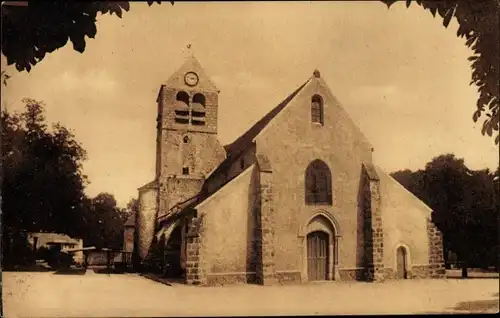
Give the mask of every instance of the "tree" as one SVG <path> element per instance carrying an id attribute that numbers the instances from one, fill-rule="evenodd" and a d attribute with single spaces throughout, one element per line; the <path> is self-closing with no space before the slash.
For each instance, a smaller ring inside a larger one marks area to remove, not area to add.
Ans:
<path id="1" fill-rule="evenodd" d="M 54 124 L 50 132 L 45 121 L 43 103 L 30 99 L 23 99 L 26 106 L 24 113 L 18 114 L 10 114 L 4 110 L 2 114 L 2 159 L 3 168 L 2 199 L 3 222 L 6 226 L 10 226 L 30 231 L 57 231 L 73 235 L 78 235 L 78 221 L 81 214 L 81 205 L 84 195 L 83 190 L 86 183 L 86 178 L 82 171 L 82 162 L 86 157 L 86 152 L 75 139 L 73 134 L 60 124 Z"/>
<path id="2" fill-rule="evenodd" d="M 485 267 L 492 264 L 498 264 L 498 213 L 500 207 L 498 201 L 498 189 L 495 189 L 494 174 L 487 169 L 472 172 L 467 187 L 469 190 L 465 196 L 465 205 L 471 212 L 473 216 L 469 224 L 469 229 L 472 234 L 470 236 L 473 241 L 473 245 L 471 249 L 472 255 L 472 264 L 476 267 Z"/>
<path id="3" fill-rule="evenodd" d="M 138 213 L 139 205 L 138 200 L 135 198 L 131 198 L 127 204 L 126 208 L 122 209 L 122 214 L 125 220 L 125 222 L 129 218 L 135 215 Z"/>
<path id="4" fill-rule="evenodd" d="M 426 165 L 425 181 L 424 185 L 426 193 L 430 194 L 428 203 L 433 210 L 433 220 L 438 228 L 443 232 L 443 238 L 445 250 L 452 250 L 456 252 L 458 256 L 462 261 L 462 268 L 466 269 L 468 265 L 468 246 L 470 242 L 468 230 L 467 226 L 470 219 L 469 211 L 464 204 L 465 198 L 467 177 L 470 172 L 465 165 L 463 159 L 457 159 L 453 154 L 448 154 L 436 157 Z"/>
<path id="5" fill-rule="evenodd" d="M 76 140 L 74 135 L 66 128 L 56 122 L 49 131 L 44 115 L 44 103 L 31 99 L 24 99 L 25 107 L 25 112 L 12 114 L 4 110 L 1 116 L 2 138 L 2 224 L 4 237 L 18 233 L 22 230 L 31 232 L 46 231 L 65 233 L 71 236 L 81 236 L 83 232 L 82 223 L 84 189 L 86 178 L 82 171 L 82 163 L 86 156 L 86 152 Z"/>
<path id="6" fill-rule="evenodd" d="M 30 3 L 21 1 L 14 5 L 3 4 L 2 13 L 2 53 L 6 56 L 9 65 L 14 64 L 19 71 L 28 70 L 42 60 L 46 55 L 66 45 L 69 38 L 77 52 L 83 53 L 86 45 L 86 37 L 94 38 L 96 34 L 96 18 L 98 13 L 105 14 L 115 14 L 121 18 L 124 11 L 129 11 L 129 1 L 113 2 L 109 1 L 95 2 L 57 2 L 39 1 Z M 457 0 L 440 1 L 430 0 L 416 0 L 412 2 L 431 12 L 435 16 L 437 12 L 443 19 L 443 24 L 446 28 L 453 17 L 456 17 L 459 25 L 457 36 L 466 38 L 466 45 L 474 50 L 474 55 L 468 58 L 472 63 L 471 67 L 473 71 L 471 84 L 476 84 L 480 93 L 477 103 L 477 109 L 473 115 L 473 119 L 476 123 L 482 115 L 486 117 L 483 122 L 482 134 L 492 136 L 496 130 L 495 144 L 500 142 L 498 133 L 500 120 L 499 108 L 500 102 L 499 53 L 499 18 L 500 4 L 498 0 L 465 1 Z M 389 7 L 397 0 L 379 0 Z M 147 1 L 149 7 L 155 2 L 160 3 L 162 1 Z M 410 6 L 412 0 L 407 0 L 406 5 Z M 173 5 L 175 1 L 169 1 Z"/>
<path id="7" fill-rule="evenodd" d="M 9 65 L 14 64 L 18 71 L 30 71 L 31 67 L 35 65 L 43 59 L 47 53 L 51 53 L 67 44 L 68 39 L 72 42 L 74 50 L 83 53 L 86 46 L 86 41 L 85 37 L 94 38 L 97 32 L 96 25 L 96 18 L 98 13 L 116 15 L 121 18 L 124 11 L 129 11 L 130 6 L 128 1 L 99 1 L 85 2 L 79 1 L 75 2 L 59 1 L 34 1 L 32 2 L 18 2 L 14 5 L 9 5 L 9 1 L 2 4 L 2 52 L 6 57 Z M 147 1 L 150 6 L 155 2 L 160 3 L 162 1 Z"/>
<path id="8" fill-rule="evenodd" d="M 421 170 L 414 172 L 408 169 L 397 171 L 390 174 L 395 179 L 409 191 L 421 200 L 425 202 L 428 201 L 426 193 L 424 190 L 424 183 L 425 171 Z"/>
<path id="9" fill-rule="evenodd" d="M 123 226 L 126 220 L 122 212 L 117 206 L 114 196 L 108 193 L 99 193 L 96 197 L 89 199 L 86 204 L 87 208 L 85 212 L 85 227 L 87 230 L 86 236 L 84 238 L 84 244 L 87 246 L 94 246 L 98 248 L 110 248 L 121 249 L 123 242 Z"/>
<path id="10" fill-rule="evenodd" d="M 390 174 L 405 187 L 420 198 L 433 209 L 433 220 L 442 232 L 445 252 L 445 260 L 448 264 L 447 255 L 449 250 L 455 252 L 462 265 L 462 276 L 467 278 L 467 270 L 468 266 L 483 267 L 494 265 L 498 267 L 498 254 L 499 248 L 498 235 L 499 185 L 498 170 L 493 174 L 488 169 L 472 171 L 466 167 L 463 159 L 457 158 L 451 153 L 434 157 L 426 166 L 425 170 L 414 172 L 407 170 L 400 171 Z"/>

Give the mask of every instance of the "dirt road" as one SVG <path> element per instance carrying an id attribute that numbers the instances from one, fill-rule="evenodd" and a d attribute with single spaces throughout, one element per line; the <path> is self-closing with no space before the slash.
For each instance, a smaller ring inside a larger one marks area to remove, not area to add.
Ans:
<path id="1" fill-rule="evenodd" d="M 167 286 L 133 274 L 96 274 L 89 270 L 83 275 L 59 275 L 48 272 L 9 272 L 3 273 L 4 317 L 42 316 L 47 317 L 61 317 L 146 316 L 175 316 L 240 315 L 363 314 L 439 313 L 464 311 L 475 312 L 498 312 L 499 279 L 487 279 L 411 280 L 380 283 L 342 282 L 314 283 L 285 286 L 263 286 L 243 285 L 219 287 L 198 287 L 182 285 Z"/>

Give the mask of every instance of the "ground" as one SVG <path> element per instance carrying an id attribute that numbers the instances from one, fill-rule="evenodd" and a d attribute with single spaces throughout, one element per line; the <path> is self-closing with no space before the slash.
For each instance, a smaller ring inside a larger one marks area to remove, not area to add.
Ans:
<path id="1" fill-rule="evenodd" d="M 473 279 L 419 280 L 392 281 L 383 283 L 339 282 L 314 283 L 284 286 L 270 286 L 238 285 L 218 287 L 199 287 L 176 284 L 169 286 L 135 274 L 98 274 L 89 269 L 81 275 L 66 275 L 49 272 L 3 272 L 3 304 L 4 316 L 9 318 L 33 316 L 58 317 L 151 316 L 210 316 L 217 315 L 234 316 L 243 315 L 358 314 L 443 313 L 476 312 L 498 312 L 499 290 L 498 278 Z"/>

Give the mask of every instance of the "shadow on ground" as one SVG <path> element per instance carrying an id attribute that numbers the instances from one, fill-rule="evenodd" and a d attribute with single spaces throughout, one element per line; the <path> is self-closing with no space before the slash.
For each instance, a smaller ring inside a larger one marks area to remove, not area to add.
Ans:
<path id="1" fill-rule="evenodd" d="M 113 267 L 111 268 L 93 268 L 94 273 L 99 274 L 123 274 L 132 273 L 135 271 L 127 269 L 113 268 Z"/>
<path id="2" fill-rule="evenodd" d="M 475 279 L 490 279 L 490 280 L 494 279 L 498 280 L 499 279 L 498 275 L 497 277 L 469 277 L 465 278 L 452 276 L 448 276 L 445 278 L 450 279 L 462 279 L 466 280 Z"/>
<path id="3" fill-rule="evenodd" d="M 166 278 L 161 275 L 149 273 L 140 273 L 141 276 L 151 280 L 168 286 L 172 286 L 172 282 L 173 283 L 177 282 Z"/>
<path id="4" fill-rule="evenodd" d="M 464 301 L 459 303 L 452 309 L 456 311 L 471 313 L 497 313 L 499 310 L 499 293 L 491 294 L 497 298 L 488 300 Z"/>
<path id="5" fill-rule="evenodd" d="M 64 269 L 60 269 L 54 272 L 55 275 L 85 275 L 86 271 L 86 269 L 84 268 L 68 268 Z"/>
<path id="6" fill-rule="evenodd" d="M 498 279 L 499 278 L 499 274 L 498 272 L 488 271 L 472 271 L 468 273 L 468 277 L 466 278 L 462 278 L 461 272 L 460 271 L 452 270 L 448 270 L 447 273 L 446 277 L 449 279 Z"/>
<path id="7" fill-rule="evenodd" d="M 2 270 L 2 271 L 9 272 L 48 272 L 53 271 L 50 267 L 42 265 L 43 264 L 36 264 L 36 265 L 16 266 L 5 266 Z"/>

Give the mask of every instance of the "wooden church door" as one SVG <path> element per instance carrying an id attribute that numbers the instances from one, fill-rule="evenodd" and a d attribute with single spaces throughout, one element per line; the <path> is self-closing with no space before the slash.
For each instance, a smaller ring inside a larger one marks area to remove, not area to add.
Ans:
<path id="1" fill-rule="evenodd" d="M 405 248 L 401 246 L 397 249 L 397 278 L 400 279 L 406 279 L 407 277 L 407 252 Z"/>
<path id="2" fill-rule="evenodd" d="M 308 234 L 307 239 L 307 258 L 308 280 L 311 281 L 328 280 L 328 254 L 329 238 L 327 233 L 320 231 L 316 231 Z"/>

